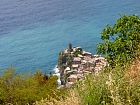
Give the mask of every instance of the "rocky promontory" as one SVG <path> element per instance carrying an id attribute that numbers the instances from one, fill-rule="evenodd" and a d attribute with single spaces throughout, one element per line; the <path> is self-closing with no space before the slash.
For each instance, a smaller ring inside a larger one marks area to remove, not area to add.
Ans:
<path id="1" fill-rule="evenodd" d="M 61 85 L 66 85 L 64 86 L 68 87 L 72 85 L 77 81 L 82 80 L 84 79 L 86 74 L 94 73 L 96 74 L 104 68 L 107 64 L 107 62 L 105 58 L 99 55 L 94 55 L 91 53 L 84 50 L 80 47 L 79 46 L 77 47 L 72 47 L 72 44 L 69 44 L 69 47 L 67 48 L 63 51 L 59 53 L 57 68 L 59 69 Z"/>

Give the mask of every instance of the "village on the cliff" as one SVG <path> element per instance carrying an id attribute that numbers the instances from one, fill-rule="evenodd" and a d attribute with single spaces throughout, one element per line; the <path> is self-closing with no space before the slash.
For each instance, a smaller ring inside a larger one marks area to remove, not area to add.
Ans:
<path id="1" fill-rule="evenodd" d="M 58 64 L 57 67 L 59 71 L 58 72 L 60 73 L 60 77 L 61 85 L 68 87 L 70 87 L 76 82 L 80 80 L 82 80 L 84 79 L 86 74 L 92 73 L 96 74 L 100 71 L 106 66 L 108 65 L 108 64 L 105 58 L 99 55 L 93 55 L 92 53 L 84 51 L 81 47 L 72 47 L 72 44 L 69 44 L 69 47 L 64 50 L 65 51 L 60 52 L 58 60 Z"/>

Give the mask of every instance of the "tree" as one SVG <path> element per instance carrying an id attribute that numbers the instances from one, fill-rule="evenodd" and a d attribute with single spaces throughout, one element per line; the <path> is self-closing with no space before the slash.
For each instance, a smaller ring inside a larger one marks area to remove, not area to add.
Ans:
<path id="1" fill-rule="evenodd" d="M 103 42 L 98 44 L 97 49 L 98 54 L 101 54 L 105 56 L 108 61 L 108 62 L 111 66 L 115 66 L 117 64 L 121 65 L 126 62 L 130 61 L 138 56 L 138 51 L 140 43 L 140 18 L 138 16 L 132 15 L 134 16 L 123 16 L 119 19 L 118 19 L 114 25 L 115 26 L 111 26 L 107 25 L 105 29 L 103 30 L 101 34 L 101 38 L 103 41 Z"/>

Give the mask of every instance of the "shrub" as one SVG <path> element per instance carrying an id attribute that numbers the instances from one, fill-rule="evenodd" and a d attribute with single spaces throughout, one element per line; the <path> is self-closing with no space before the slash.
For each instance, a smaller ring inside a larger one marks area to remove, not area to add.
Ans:
<path id="1" fill-rule="evenodd" d="M 33 75 L 24 75 L 15 73 L 15 70 L 12 68 L 8 68 L 0 78 L 0 100 L 1 104 L 5 104 L 10 103 L 16 105 L 20 105 L 31 104 L 44 98 L 56 97 L 56 93 L 57 95 L 59 92 L 57 89 L 57 77 L 55 76 L 49 76 L 45 75 L 40 72 L 38 72 Z"/>

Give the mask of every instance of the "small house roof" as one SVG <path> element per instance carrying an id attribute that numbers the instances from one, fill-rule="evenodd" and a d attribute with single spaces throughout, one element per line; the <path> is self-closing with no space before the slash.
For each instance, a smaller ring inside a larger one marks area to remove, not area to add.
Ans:
<path id="1" fill-rule="evenodd" d="M 64 70 L 69 71 L 70 69 L 70 67 L 68 67 Z"/>
<path id="2" fill-rule="evenodd" d="M 99 57 L 99 55 L 94 55 L 94 57 Z"/>
<path id="3" fill-rule="evenodd" d="M 104 60 L 106 58 L 103 57 L 99 57 L 99 59 Z"/>
<path id="4" fill-rule="evenodd" d="M 72 73 L 74 71 L 67 71 L 67 73 Z"/>
<path id="5" fill-rule="evenodd" d="M 73 61 L 81 61 L 81 58 L 79 57 L 75 57 L 74 56 Z"/>
<path id="6" fill-rule="evenodd" d="M 82 58 L 84 57 L 80 54 L 78 54 L 78 57 Z"/>
<path id="7" fill-rule="evenodd" d="M 87 63 L 87 61 L 86 60 L 82 60 L 82 63 Z"/>
<path id="8" fill-rule="evenodd" d="M 87 54 L 92 55 L 92 53 L 84 51 L 83 50 L 83 54 Z"/>
<path id="9" fill-rule="evenodd" d="M 69 78 L 77 78 L 77 75 L 73 74 L 68 77 Z"/>
<path id="10" fill-rule="evenodd" d="M 78 68 L 78 64 L 73 64 L 72 67 L 74 68 Z"/>

